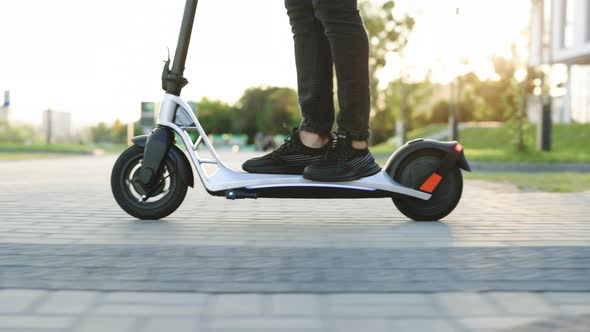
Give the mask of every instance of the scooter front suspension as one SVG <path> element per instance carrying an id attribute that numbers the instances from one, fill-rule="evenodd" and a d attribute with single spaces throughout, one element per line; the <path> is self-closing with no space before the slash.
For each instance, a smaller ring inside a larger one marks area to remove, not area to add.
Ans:
<path id="1" fill-rule="evenodd" d="M 146 143 L 139 179 L 142 185 L 148 188 L 154 185 L 161 171 L 162 171 L 166 156 L 170 148 L 174 143 L 174 133 L 172 129 L 163 126 L 159 126 L 151 132 Z"/>

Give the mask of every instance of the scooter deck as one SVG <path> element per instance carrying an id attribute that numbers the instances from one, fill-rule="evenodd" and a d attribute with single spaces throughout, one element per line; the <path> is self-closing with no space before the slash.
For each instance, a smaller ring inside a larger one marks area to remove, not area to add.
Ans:
<path id="1" fill-rule="evenodd" d="M 319 182 L 307 180 L 300 175 L 253 174 L 251 173 L 237 172 L 227 169 L 220 169 L 208 178 L 209 186 L 206 186 L 209 193 L 215 196 L 224 196 L 230 199 L 265 197 L 263 198 L 375 198 L 394 197 L 398 195 L 411 196 L 426 200 L 432 195 L 405 187 L 396 182 L 384 170 L 374 175 L 353 181 L 341 182 Z M 210 187 L 219 187 L 212 191 Z"/>

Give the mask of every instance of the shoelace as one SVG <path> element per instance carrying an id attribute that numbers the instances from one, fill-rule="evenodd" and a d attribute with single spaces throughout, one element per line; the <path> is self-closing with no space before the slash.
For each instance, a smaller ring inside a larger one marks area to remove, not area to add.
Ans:
<path id="1" fill-rule="evenodd" d="M 351 146 L 351 142 L 349 138 L 345 136 L 341 135 L 337 133 L 332 133 L 331 145 L 324 155 L 324 159 L 331 160 L 348 160 L 353 156 L 354 152 Z"/>
<path id="2" fill-rule="evenodd" d="M 273 150 L 272 155 L 278 155 L 289 152 L 294 151 L 294 144 L 292 144 L 292 143 L 294 139 L 294 135 L 298 135 L 298 130 L 294 129 L 291 134 L 287 135 L 284 140 L 284 143 L 278 148 L 274 151 Z"/>

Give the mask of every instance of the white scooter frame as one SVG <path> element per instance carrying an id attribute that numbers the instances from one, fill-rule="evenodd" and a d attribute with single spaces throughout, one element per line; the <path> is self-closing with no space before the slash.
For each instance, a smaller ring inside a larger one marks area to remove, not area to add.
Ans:
<path id="1" fill-rule="evenodd" d="M 389 174 L 384 170 L 372 176 L 349 182 L 318 182 L 307 180 L 300 175 L 255 174 L 235 171 L 223 163 L 190 106 L 179 97 L 169 94 L 165 94 L 160 109 L 158 125 L 172 129 L 181 139 L 205 188 L 211 193 L 218 192 L 225 192 L 226 197 L 232 198 L 232 191 L 234 196 L 244 189 L 249 190 L 279 188 L 294 188 L 298 187 L 344 189 L 358 191 L 366 193 L 379 191 L 405 195 L 425 200 L 430 198 L 431 194 L 405 187 L 393 180 Z M 199 155 L 198 148 L 202 144 L 206 147 L 213 159 L 204 159 Z M 209 175 L 203 164 L 213 164 L 217 166 L 217 170 Z M 198 133 L 198 139 L 194 143 L 189 134 L 190 131 Z M 379 196 L 386 197 L 391 195 L 384 194 Z"/>

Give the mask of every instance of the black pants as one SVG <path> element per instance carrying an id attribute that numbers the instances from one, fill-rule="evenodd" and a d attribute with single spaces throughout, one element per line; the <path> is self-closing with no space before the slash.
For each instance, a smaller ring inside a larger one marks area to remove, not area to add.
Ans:
<path id="1" fill-rule="evenodd" d="M 337 121 L 338 131 L 347 134 L 355 140 L 366 140 L 369 136 L 370 86 L 368 65 L 369 49 L 367 34 L 357 7 L 357 0 L 284 0 L 294 37 L 296 63 L 297 67 L 299 101 L 303 120 L 300 129 L 326 135 L 330 134 L 334 121 L 333 84 L 333 70 L 335 66 L 338 88 L 338 99 L 340 110 Z"/>

